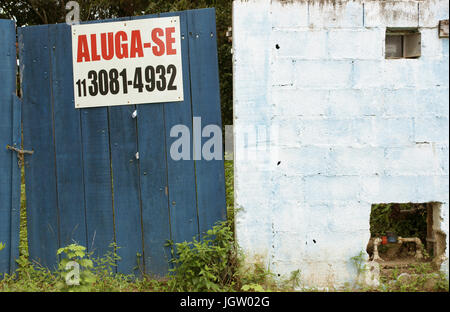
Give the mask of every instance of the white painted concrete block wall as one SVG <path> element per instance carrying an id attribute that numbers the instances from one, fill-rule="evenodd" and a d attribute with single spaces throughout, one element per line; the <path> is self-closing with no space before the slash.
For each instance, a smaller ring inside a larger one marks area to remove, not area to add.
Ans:
<path id="1" fill-rule="evenodd" d="M 233 7 L 235 175 L 236 231 L 237 240 L 251 261 L 262 261 L 275 272 L 284 276 L 300 268 L 305 285 L 318 286 L 340 285 L 354 280 L 356 271 L 349 259 L 366 248 L 370 235 L 369 226 L 370 212 L 372 203 L 437 201 L 443 203 L 441 210 L 441 229 L 446 232 L 448 245 L 449 213 L 449 107 L 449 40 L 437 38 L 438 19 L 448 18 L 448 1 L 357 1 L 315 1 L 235 0 Z M 417 59 L 385 60 L 384 55 L 385 27 L 419 27 L 422 38 L 422 56 Z M 442 267 L 448 274 L 448 259 Z M 256 158 L 245 157 L 256 150 Z"/>

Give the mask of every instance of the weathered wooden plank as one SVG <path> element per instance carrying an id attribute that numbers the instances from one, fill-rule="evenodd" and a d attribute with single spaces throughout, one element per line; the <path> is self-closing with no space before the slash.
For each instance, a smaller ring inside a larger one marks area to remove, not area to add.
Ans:
<path id="1" fill-rule="evenodd" d="M 66 24 L 49 25 L 49 43 L 51 63 L 52 99 L 55 144 L 58 206 L 60 217 L 59 227 L 61 247 L 74 243 L 86 246 L 86 226 L 84 192 L 83 163 L 81 130 L 80 121 L 80 112 L 74 108 L 74 95 L 71 91 L 73 87 L 73 73 L 71 63 L 72 58 L 71 35 L 70 26 Z"/>
<path id="2" fill-rule="evenodd" d="M 179 12 L 182 40 L 181 44 L 182 52 L 183 81 L 184 93 L 184 102 L 164 103 L 164 109 L 166 132 L 168 172 L 168 183 L 171 227 L 172 239 L 174 243 L 192 240 L 193 236 L 198 236 L 198 219 L 196 198 L 194 161 L 192 159 L 192 133 L 191 86 L 189 76 L 189 49 L 187 37 L 189 32 L 187 25 L 187 16 L 186 12 Z M 190 160 L 174 160 L 170 154 L 170 146 L 180 137 L 170 137 L 171 128 L 178 125 L 186 126 L 189 130 L 190 146 Z"/>
<path id="3" fill-rule="evenodd" d="M 11 247 L 10 256 L 10 272 L 11 274 L 17 269 L 17 263 L 16 261 L 19 257 L 20 231 L 20 220 L 21 186 L 21 168 L 15 154 L 14 153 L 12 163 L 12 180 L 11 185 L 12 185 L 11 208 L 11 232 L 10 249 Z M 12 144 L 19 147 L 21 146 L 21 114 L 22 102 L 14 93 L 13 102 L 13 121 Z"/>
<path id="4" fill-rule="evenodd" d="M 49 38 L 48 24 L 39 26 L 23 27 L 18 29 L 20 54 L 20 69 L 22 80 L 22 91 L 23 97 L 22 118 L 24 126 L 23 132 L 25 149 L 34 150 L 34 154 L 26 159 L 25 167 L 27 203 L 28 239 L 30 258 L 50 268 L 54 268 L 56 261 L 56 252 L 59 245 L 59 231 L 58 218 L 59 220 L 55 159 L 54 128 L 52 110 L 50 63 Z"/>
<path id="5" fill-rule="evenodd" d="M 139 171 L 139 159 L 135 158 L 138 152 L 137 133 L 137 124 L 136 119 L 132 118 L 132 114 L 136 109 L 135 105 L 108 107 L 111 158 L 113 189 L 113 197 L 115 228 L 115 235 L 116 243 L 119 248 L 118 253 L 121 259 L 117 267 L 117 271 L 122 273 L 129 274 L 133 273 L 137 274 L 145 267 L 141 267 L 142 257 L 137 256 L 143 254 L 141 202 Z M 123 18 L 119 20 L 128 20 L 131 18 Z M 131 78 L 133 73 L 129 73 Z"/>
<path id="6" fill-rule="evenodd" d="M 12 226 L 12 209 L 18 209 L 12 205 L 15 200 L 12 196 L 16 186 L 12 187 L 13 177 L 12 167 L 17 165 L 16 153 L 6 149 L 6 145 L 13 145 L 13 122 L 14 116 L 13 95 L 16 89 L 16 66 L 15 43 L 15 26 L 13 21 L 7 20 L 0 20 L 0 77 L 1 81 L 0 88 L 0 241 L 7 246 L 0 253 L 0 273 L 9 273 L 11 268 L 11 260 L 15 246 L 12 240 L 15 230 Z"/>
<path id="7" fill-rule="evenodd" d="M 111 154 L 109 124 L 109 108 L 105 107 L 97 107 L 99 108 L 80 109 L 81 114 L 83 145 L 84 168 L 85 198 L 88 239 L 88 250 L 94 252 L 94 256 L 99 257 L 103 256 L 108 251 L 112 251 L 109 245 L 115 241 L 115 224 L 113 200 L 113 188 Z M 107 22 L 129 20 L 128 17 L 116 19 L 110 19 L 99 21 L 91 21 L 81 22 L 84 24 L 93 24 Z M 123 257 L 124 249 L 119 251 Z M 135 266 L 134 262 L 130 269 Z"/>
<path id="8" fill-rule="evenodd" d="M 167 175 L 167 168 L 165 146 L 165 136 L 163 104 L 138 105 L 138 130 L 140 165 L 140 173 L 142 204 L 142 212 L 144 235 L 144 252 L 146 272 L 160 275 L 168 272 L 168 261 L 170 258 L 170 250 L 164 246 L 170 238 L 170 226 L 168 200 Z"/>
<path id="9" fill-rule="evenodd" d="M 194 130 L 194 148 L 198 148 L 198 155 L 200 155 L 202 146 L 210 137 L 202 138 L 200 132 L 204 127 L 215 125 L 218 129 L 222 130 L 220 103 L 220 89 L 218 71 L 215 13 L 215 9 L 203 9 L 187 11 L 189 34 L 189 51 L 190 75 L 192 98 L 192 111 L 193 117 L 201 117 L 201 126 Z M 224 171 L 223 152 L 218 159 L 206 160 L 202 154 L 201 159 L 195 161 L 197 196 L 200 234 L 210 229 L 217 221 L 226 220 L 225 180 Z M 213 147 L 222 149 L 222 137 L 221 132 L 214 134 L 220 140 L 220 146 Z M 210 132 L 205 135 L 213 136 Z M 201 139 L 196 141 L 196 137 Z"/>
<path id="10" fill-rule="evenodd" d="M 141 219 L 139 170 L 139 163 L 136 154 L 138 151 L 137 143 L 136 122 L 131 116 L 136 107 L 133 106 L 109 107 L 110 135 L 113 184 L 113 194 L 116 237 L 116 243 L 120 248 L 118 254 L 122 259 L 118 264 L 118 271 L 124 273 L 128 273 L 137 272 L 133 269 L 137 264 L 137 253 L 142 254 L 142 242 Z"/>
<path id="11" fill-rule="evenodd" d="M 102 256 L 109 250 L 108 246 L 114 241 L 114 226 L 112 196 L 112 187 L 110 158 L 108 124 L 108 113 L 107 108 L 102 107 L 100 108 L 82 109 L 81 113 L 83 145 L 83 159 L 85 199 L 88 239 L 87 246 L 89 251 L 93 251 L 95 257 Z"/>
<path id="12" fill-rule="evenodd" d="M 137 105 L 137 118 L 140 171 L 140 175 L 142 206 L 142 220 L 143 226 L 144 256 L 146 273 L 161 276 L 165 275 L 168 271 L 169 267 L 169 261 L 171 257 L 170 248 L 165 246 L 168 241 L 171 237 L 170 232 L 170 222 L 168 198 L 167 170 L 166 149 L 166 135 L 164 121 L 164 106 L 161 102 L 151 104 Z M 152 18 L 157 16 L 140 16 L 131 18 L 133 19 Z"/>

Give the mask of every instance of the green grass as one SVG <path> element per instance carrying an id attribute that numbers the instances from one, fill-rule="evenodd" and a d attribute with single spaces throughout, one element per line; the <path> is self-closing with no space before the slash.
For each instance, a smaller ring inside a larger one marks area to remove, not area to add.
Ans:
<path id="1" fill-rule="evenodd" d="M 25 175 L 24 166 L 22 166 L 21 171 L 21 190 L 20 213 L 20 236 L 19 251 L 19 255 L 28 258 L 28 251 L 27 228 L 27 224 L 26 203 L 25 180 Z"/>
<path id="2" fill-rule="evenodd" d="M 225 171 L 225 181 L 226 191 L 227 213 L 227 220 L 229 221 L 232 226 L 232 230 L 234 233 L 234 165 L 233 161 L 227 160 L 224 161 Z"/>

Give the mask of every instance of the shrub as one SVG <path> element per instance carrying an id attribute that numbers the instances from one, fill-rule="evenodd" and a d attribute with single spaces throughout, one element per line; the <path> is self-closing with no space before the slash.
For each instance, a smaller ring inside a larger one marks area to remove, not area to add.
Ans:
<path id="1" fill-rule="evenodd" d="M 236 283 L 237 268 L 239 263 L 238 256 L 233 237 L 233 233 L 228 222 L 220 222 L 208 231 L 200 242 L 194 236 L 193 241 L 180 243 L 175 244 L 176 256 L 171 261 L 174 265 L 170 277 L 168 285 L 171 290 L 176 291 L 212 291 L 231 290 Z"/>

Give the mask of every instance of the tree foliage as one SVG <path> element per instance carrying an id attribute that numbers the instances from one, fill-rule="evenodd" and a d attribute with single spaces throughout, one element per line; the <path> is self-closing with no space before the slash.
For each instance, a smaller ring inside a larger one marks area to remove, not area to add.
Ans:
<path id="1" fill-rule="evenodd" d="M 419 237 L 424 244 L 426 244 L 427 232 L 427 213 L 426 209 L 418 209 L 422 205 L 407 203 L 405 204 L 379 204 L 373 205 L 370 220 L 370 229 L 372 237 L 379 237 L 386 234 L 388 232 L 393 232 L 399 236 L 404 237 Z M 399 212 L 403 210 L 403 214 Z M 407 213 L 410 211 L 415 213 Z"/>
<path id="2" fill-rule="evenodd" d="M 219 71 L 221 100 L 222 120 L 223 125 L 232 124 L 232 68 L 231 45 L 226 35 L 227 29 L 231 26 L 232 0 L 174 0 L 170 1 L 164 0 L 77 0 L 80 6 L 80 18 L 83 21 L 161 13 L 211 7 L 216 8 L 216 19 L 218 39 Z M 19 26 L 61 23 L 65 22 L 65 17 L 68 12 L 65 8 L 66 3 L 70 0 L 0 0 L 0 18 L 9 19 L 14 19 Z"/>

